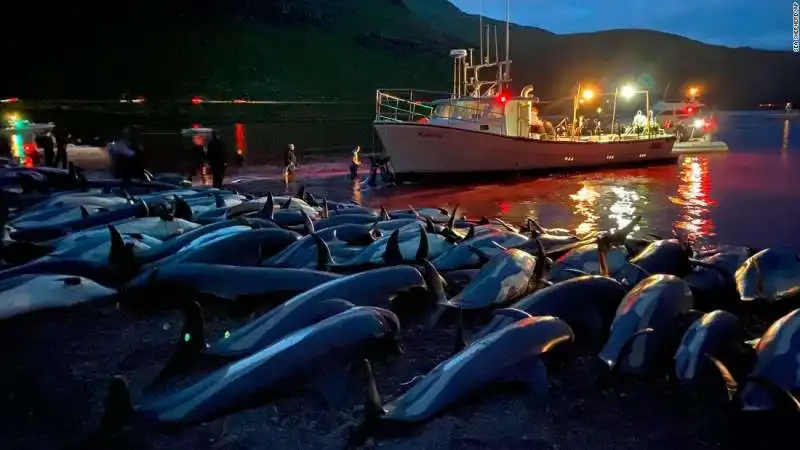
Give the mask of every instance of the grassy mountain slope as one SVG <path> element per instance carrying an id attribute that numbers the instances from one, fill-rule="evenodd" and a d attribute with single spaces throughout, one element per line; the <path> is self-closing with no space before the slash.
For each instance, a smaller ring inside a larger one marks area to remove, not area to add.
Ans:
<path id="1" fill-rule="evenodd" d="M 199 95 L 211 98 L 305 98 L 320 97 L 369 101 L 376 87 L 415 87 L 449 89 L 452 71 L 447 53 L 450 48 L 478 46 L 478 17 L 463 13 L 446 0 L 179 0 L 168 2 L 153 0 L 122 0 L 101 8 L 85 0 L 53 4 L 46 10 L 39 5 L 18 2 L 7 7 L 8 16 L 29 19 L 6 22 L 7 47 L 20 57 L 6 65 L 0 97 L 114 99 L 125 93 L 156 99 L 176 99 Z M 558 35 L 533 27 L 513 26 L 511 51 L 516 89 L 531 82 L 542 97 L 555 98 L 567 95 L 577 80 L 594 80 L 609 87 L 624 80 L 637 80 L 645 73 L 654 79 L 653 92 L 660 93 L 668 82 L 674 93 L 690 82 L 706 85 L 706 99 L 722 107 L 748 107 L 761 102 L 800 98 L 800 60 L 790 53 L 727 48 L 707 45 L 678 36 L 643 30 L 619 30 L 588 34 Z M 498 28 L 502 51 L 502 22 L 486 20 Z"/>
<path id="2" fill-rule="evenodd" d="M 765 51 L 746 48 L 730 48 L 704 44 L 681 36 L 646 30 L 620 30 L 568 35 L 557 35 L 537 28 L 512 25 L 511 36 L 512 77 L 517 88 L 532 82 L 542 95 L 551 98 L 567 95 L 578 80 L 590 80 L 610 89 L 623 82 L 639 80 L 645 74 L 653 78 L 652 92 L 658 95 L 670 84 L 671 97 L 676 96 L 692 83 L 704 86 L 707 100 L 721 107 L 751 107 L 764 101 L 778 101 L 800 98 L 800 88 L 795 81 L 800 75 L 800 58 L 789 52 Z M 478 42 L 478 17 L 464 13 L 446 0 L 404 0 L 407 6 L 419 16 L 455 36 Z M 502 54 L 504 38 L 502 22 L 483 19 L 497 26 Z"/>
<path id="3" fill-rule="evenodd" d="M 199 95 L 210 97 L 290 98 L 313 97 L 370 99 L 375 86 L 401 87 L 438 79 L 442 88 L 449 86 L 449 63 L 441 57 L 451 45 L 444 42 L 453 39 L 431 29 L 397 0 L 339 0 L 335 2 L 322 0 L 267 1 L 230 0 L 178 1 L 165 6 L 154 0 L 141 2 L 121 1 L 117 10 L 98 11 L 87 4 L 50 11 L 38 24 L 34 33 L 22 30 L 14 33 L 32 36 L 51 51 L 41 61 L 47 70 L 11 70 L 11 82 L 1 85 L 2 95 L 39 98 L 117 98 L 123 93 L 151 98 L 172 98 Z M 25 28 L 28 24 L 14 23 L 16 27 Z"/>

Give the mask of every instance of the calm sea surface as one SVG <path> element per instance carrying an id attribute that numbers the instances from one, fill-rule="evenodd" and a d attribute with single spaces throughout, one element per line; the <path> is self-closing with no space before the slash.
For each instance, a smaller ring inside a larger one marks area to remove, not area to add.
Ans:
<path id="1" fill-rule="evenodd" d="M 786 120 L 771 113 L 728 113 L 721 116 L 718 139 L 728 142 L 730 153 L 681 157 L 677 164 L 638 169 L 624 169 L 532 179 L 522 179 L 501 183 L 438 187 L 405 185 L 393 190 L 380 190 L 362 194 L 366 204 L 400 208 L 411 206 L 451 207 L 460 203 L 462 213 L 472 216 L 500 216 L 520 224 L 528 217 L 536 218 L 545 227 L 562 227 L 581 232 L 625 226 L 636 214 L 644 216 L 637 234 L 650 233 L 668 235 L 675 232 L 687 237 L 701 247 L 723 244 L 749 245 L 754 247 L 785 246 L 800 249 L 800 119 Z"/>

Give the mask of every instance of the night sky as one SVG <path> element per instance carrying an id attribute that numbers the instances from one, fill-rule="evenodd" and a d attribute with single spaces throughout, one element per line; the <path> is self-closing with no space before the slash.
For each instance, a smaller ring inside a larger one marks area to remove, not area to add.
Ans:
<path id="1" fill-rule="evenodd" d="M 577 33 L 619 28 L 635 28 L 650 29 L 677 34 L 708 43 L 735 47 L 746 46 L 765 49 L 791 50 L 792 0 L 668 0 L 664 1 L 634 0 L 510 0 L 511 20 L 516 23 L 539 27 L 555 33 Z M 505 0 L 450 0 L 459 8 L 470 13 L 479 13 L 482 2 L 484 14 L 493 18 L 505 19 Z"/>

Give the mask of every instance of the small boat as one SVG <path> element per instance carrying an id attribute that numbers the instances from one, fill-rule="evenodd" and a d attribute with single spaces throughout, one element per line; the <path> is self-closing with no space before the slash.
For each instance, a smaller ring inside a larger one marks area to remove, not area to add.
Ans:
<path id="1" fill-rule="evenodd" d="M 548 123 L 537 118 L 539 99 L 533 95 L 533 86 L 526 86 L 517 97 L 509 93 L 511 60 L 507 50 L 505 60 L 491 62 L 488 53 L 482 50 L 478 61 L 473 60 L 473 50 L 455 49 L 450 54 L 454 61 L 453 92 L 407 91 L 402 94 L 383 89 L 376 92 L 376 114 L 373 124 L 396 182 L 446 174 L 497 174 L 547 170 L 584 169 L 623 164 L 675 161 L 678 157 L 671 152 L 676 139 L 674 135 L 659 132 L 648 134 L 602 134 L 590 136 L 579 136 L 574 128 L 568 133 L 559 133 Z M 506 47 L 508 51 L 508 18 L 506 19 Z M 573 111 L 577 110 L 578 99 L 576 94 Z M 437 96 L 444 98 L 422 101 Z"/>

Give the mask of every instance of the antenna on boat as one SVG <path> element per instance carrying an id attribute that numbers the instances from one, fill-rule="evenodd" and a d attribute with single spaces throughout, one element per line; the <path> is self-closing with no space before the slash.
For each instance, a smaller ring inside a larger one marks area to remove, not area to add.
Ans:
<path id="1" fill-rule="evenodd" d="M 480 44 L 480 64 L 484 64 L 484 59 L 483 30 L 483 0 L 480 0 L 479 9 L 479 22 Z M 488 41 L 487 44 L 488 47 Z"/>
<path id="2" fill-rule="evenodd" d="M 506 38 L 505 51 L 506 51 L 504 67 L 501 69 L 503 82 L 501 84 L 501 89 L 506 88 L 505 84 L 510 82 L 510 0 L 506 0 L 506 32 L 505 30 Z"/>
<path id="3" fill-rule="evenodd" d="M 496 58 L 495 59 L 495 63 L 499 62 L 499 43 L 497 35 L 497 27 L 495 24 L 493 27 L 495 42 L 495 50 L 496 50 L 495 54 Z"/>

